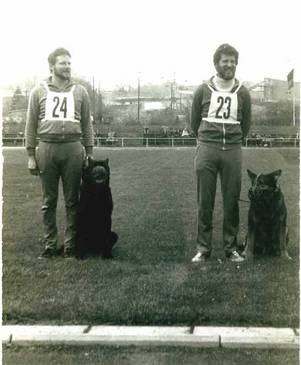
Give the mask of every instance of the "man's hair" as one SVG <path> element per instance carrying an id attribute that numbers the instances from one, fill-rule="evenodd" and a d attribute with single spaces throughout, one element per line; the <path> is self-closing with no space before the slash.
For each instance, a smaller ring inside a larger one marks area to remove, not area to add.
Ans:
<path id="1" fill-rule="evenodd" d="M 62 55 L 66 55 L 70 57 L 71 57 L 71 55 L 69 51 L 67 49 L 63 48 L 58 48 L 53 51 L 53 52 L 49 54 L 48 59 L 49 66 L 53 66 L 55 64 L 56 60 L 57 57 Z"/>
<path id="2" fill-rule="evenodd" d="M 222 54 L 228 55 L 232 55 L 234 56 L 236 61 L 236 66 L 238 63 L 239 53 L 235 48 L 228 44 L 221 44 L 217 49 L 214 54 L 213 59 L 214 64 L 216 64 L 218 63 L 220 59 Z"/>

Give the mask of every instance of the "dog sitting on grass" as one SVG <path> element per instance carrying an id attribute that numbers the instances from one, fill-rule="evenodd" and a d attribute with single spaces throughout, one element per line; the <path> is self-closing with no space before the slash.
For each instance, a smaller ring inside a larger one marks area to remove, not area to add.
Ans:
<path id="1" fill-rule="evenodd" d="M 88 159 L 88 166 L 83 169 L 82 182 L 80 192 L 80 199 L 77 219 L 76 256 L 81 259 L 91 256 L 100 256 L 105 259 L 112 258 L 112 248 L 118 239 L 118 235 L 111 231 L 112 221 L 113 201 L 110 186 L 110 175 L 109 160 L 96 160 Z"/>
<path id="2" fill-rule="evenodd" d="M 249 176 L 251 180 L 251 186 L 248 193 L 250 201 L 250 206 L 248 216 L 248 230 L 244 250 L 242 254 L 247 258 L 253 258 L 254 255 L 262 255 L 281 256 L 291 260 L 287 250 L 289 239 L 287 223 L 287 210 L 284 199 L 284 196 L 280 189 L 278 181 L 281 174 L 281 170 L 277 170 L 268 174 L 256 174 L 249 170 L 247 170 Z"/>

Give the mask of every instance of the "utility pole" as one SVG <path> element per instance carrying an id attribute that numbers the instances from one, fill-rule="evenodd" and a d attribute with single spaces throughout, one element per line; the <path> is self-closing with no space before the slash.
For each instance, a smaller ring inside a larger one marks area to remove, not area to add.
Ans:
<path id="1" fill-rule="evenodd" d="M 292 90 L 293 96 L 293 126 L 297 125 L 296 124 L 296 107 L 295 92 L 295 84 L 294 84 L 292 89 L 294 90 Z"/>
<path id="2" fill-rule="evenodd" d="M 170 108 L 172 111 L 173 107 L 173 81 L 171 81 L 170 88 Z"/>
<path id="3" fill-rule="evenodd" d="M 94 75 L 92 78 L 92 84 L 93 98 L 93 102 L 92 100 L 93 104 L 92 106 L 93 116 L 93 120 L 95 123 L 95 90 L 94 79 Z"/>
<path id="4" fill-rule="evenodd" d="M 138 102 L 137 111 L 137 116 L 138 124 L 140 124 L 140 72 L 138 72 L 138 82 L 137 97 L 137 104 Z"/>
<path id="5" fill-rule="evenodd" d="M 175 84 L 176 86 L 175 71 L 173 75 L 173 80 L 171 82 L 171 88 L 170 92 L 171 90 L 170 101 L 170 107 L 172 111 L 174 109 L 175 97 Z"/>
<path id="6" fill-rule="evenodd" d="M 297 125 L 296 124 L 295 102 L 295 91 L 294 74 L 294 69 L 292 69 L 287 76 L 288 86 L 288 90 L 292 97 L 293 116 L 293 126 Z"/>
<path id="7" fill-rule="evenodd" d="M 25 89 L 25 94 L 26 108 L 28 105 L 28 91 L 29 90 Z"/>

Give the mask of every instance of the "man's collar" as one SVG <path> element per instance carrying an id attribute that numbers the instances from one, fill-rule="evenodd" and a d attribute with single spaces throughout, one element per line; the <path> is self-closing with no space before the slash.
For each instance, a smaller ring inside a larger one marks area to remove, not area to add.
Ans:
<path id="1" fill-rule="evenodd" d="M 60 88 L 56 85 L 53 82 L 52 76 L 49 76 L 46 80 L 47 84 L 52 88 L 54 88 L 58 90 L 64 90 L 68 89 L 74 85 L 75 83 L 73 79 L 71 78 L 67 84 L 66 82 L 66 85 L 64 87 Z"/>
<path id="2" fill-rule="evenodd" d="M 214 80 L 215 76 L 212 76 L 206 83 L 212 88 L 216 91 L 221 91 L 219 90 L 218 90 L 215 83 L 214 84 Z M 234 83 L 233 87 L 230 91 L 230 92 L 234 92 L 240 85 L 240 83 L 238 79 L 234 78 Z"/>

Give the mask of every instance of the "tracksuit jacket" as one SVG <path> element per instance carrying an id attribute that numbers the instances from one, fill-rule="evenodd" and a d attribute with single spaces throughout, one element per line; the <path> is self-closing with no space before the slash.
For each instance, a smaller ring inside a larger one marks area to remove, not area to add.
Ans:
<path id="1" fill-rule="evenodd" d="M 251 118 L 251 101 L 249 92 L 245 86 L 241 85 L 236 78 L 235 83 L 231 91 L 217 91 L 212 78 L 198 87 L 194 94 L 191 116 L 191 128 L 197 137 L 198 141 L 209 146 L 210 145 L 223 150 L 240 147 L 244 137 L 246 137 L 249 131 Z"/>
<path id="2" fill-rule="evenodd" d="M 39 137 L 42 142 L 52 142 L 56 143 L 69 142 L 75 142 L 81 139 L 87 153 L 92 153 L 93 145 L 93 132 L 90 115 L 90 104 L 88 94 L 86 90 L 83 86 L 72 81 L 62 90 L 58 89 L 52 82 L 51 77 L 44 82 L 33 89 L 30 95 L 25 134 L 26 138 L 26 147 L 28 155 L 35 155 L 36 141 L 36 137 Z M 74 114 L 73 119 L 67 120 L 45 120 L 46 102 L 46 97 L 49 92 L 62 93 L 68 94 L 72 89 L 74 104 Z"/>

